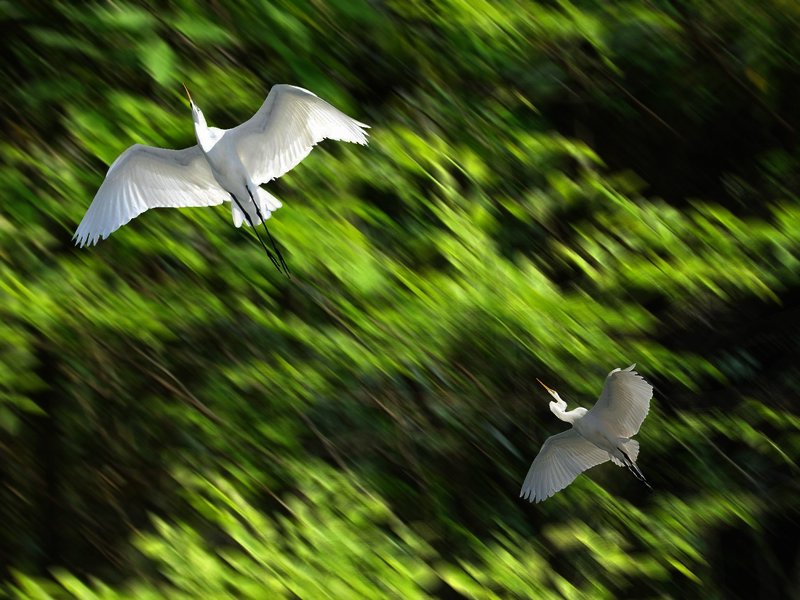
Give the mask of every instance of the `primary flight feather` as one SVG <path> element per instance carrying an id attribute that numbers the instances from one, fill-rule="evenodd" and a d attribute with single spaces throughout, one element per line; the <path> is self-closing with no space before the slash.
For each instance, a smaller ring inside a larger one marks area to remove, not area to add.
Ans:
<path id="1" fill-rule="evenodd" d="M 283 204 L 259 186 L 283 175 L 302 161 L 319 141 L 329 139 L 367 145 L 367 126 L 349 117 L 309 91 L 292 85 L 279 84 L 273 86 L 261 107 L 248 121 L 228 130 L 208 127 L 203 114 L 186 90 L 192 111 L 197 144 L 181 150 L 171 150 L 136 144 L 127 149 L 113 163 L 74 235 L 75 243 L 81 247 L 94 244 L 150 208 L 214 206 L 231 200 L 233 222 L 238 228 L 243 223 L 254 226 L 265 221 Z M 265 245 L 269 257 L 279 266 Z"/>
<path id="2" fill-rule="evenodd" d="M 635 364 L 625 369 L 616 368 L 608 374 L 600 397 L 591 410 L 579 407 L 567 412 L 567 406 L 556 391 L 539 382 L 554 399 L 549 405 L 551 411 L 561 420 L 572 424 L 572 428 L 547 439 L 532 464 L 523 483 L 520 496 L 531 501 L 541 502 L 569 485 L 585 470 L 610 460 L 619 466 L 625 466 L 641 481 L 650 487 L 636 462 L 639 452 L 639 442 L 630 438 L 638 432 L 649 410 L 649 404 L 653 394 L 653 387 L 634 370 Z"/>

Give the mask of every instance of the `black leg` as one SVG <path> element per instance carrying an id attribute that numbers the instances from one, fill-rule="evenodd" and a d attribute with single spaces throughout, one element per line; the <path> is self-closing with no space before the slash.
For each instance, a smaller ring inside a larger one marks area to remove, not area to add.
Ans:
<path id="1" fill-rule="evenodd" d="M 246 188 L 249 195 L 256 209 L 258 215 L 274 250 L 280 261 L 284 271 L 287 277 L 290 277 L 288 267 L 268 228 L 265 220 L 261 212 L 259 204 L 255 200 L 252 193 L 246 185 Z"/>
<path id="2" fill-rule="evenodd" d="M 248 212 L 244 210 L 241 204 L 235 196 L 236 195 L 231 194 L 232 199 L 244 215 L 246 219 L 255 233 L 258 240 L 261 244 L 267 255 L 278 270 L 281 271 L 281 267 L 272 252 L 267 247 L 263 241 Z"/>
<path id="3" fill-rule="evenodd" d="M 620 450 L 624 456 L 626 460 L 625 465 L 637 479 L 646 485 L 652 492 L 652 488 L 653 489 L 647 481 L 644 475 L 634 461 L 632 461 L 628 454 L 620 448 Z"/>

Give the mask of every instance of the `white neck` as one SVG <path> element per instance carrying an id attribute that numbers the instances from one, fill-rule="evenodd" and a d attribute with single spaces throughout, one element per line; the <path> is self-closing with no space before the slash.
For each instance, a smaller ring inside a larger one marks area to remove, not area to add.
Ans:
<path id="1" fill-rule="evenodd" d="M 560 420 L 573 424 L 582 418 L 586 414 L 587 410 L 581 406 L 570 411 L 566 411 L 566 402 L 559 399 L 559 401 L 553 401 L 549 403 L 551 412 Z"/>
<path id="2" fill-rule="evenodd" d="M 200 110 L 195 108 L 193 112 L 194 127 L 197 141 L 204 152 L 209 152 L 214 145 L 214 141 L 205 120 L 204 116 Z"/>

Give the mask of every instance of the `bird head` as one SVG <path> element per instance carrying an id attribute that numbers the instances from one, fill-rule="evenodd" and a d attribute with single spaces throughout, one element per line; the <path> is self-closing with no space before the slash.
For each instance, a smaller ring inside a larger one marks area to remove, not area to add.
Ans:
<path id="1" fill-rule="evenodd" d="M 555 403 L 564 404 L 566 407 L 566 402 L 560 398 L 558 392 L 551 388 L 546 385 L 537 378 L 537 380 L 546 390 L 553 398 Z"/>
<path id="2" fill-rule="evenodd" d="M 203 116 L 202 112 L 199 108 L 193 101 L 188 89 L 185 84 L 182 84 L 186 93 L 188 99 L 192 110 L 192 114 L 195 124 L 202 122 L 205 126 L 205 120 Z"/>

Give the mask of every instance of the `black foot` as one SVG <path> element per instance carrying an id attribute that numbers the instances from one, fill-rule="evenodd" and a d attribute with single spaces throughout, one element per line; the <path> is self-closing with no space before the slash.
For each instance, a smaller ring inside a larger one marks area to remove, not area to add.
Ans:
<path id="1" fill-rule="evenodd" d="M 628 469 L 639 481 L 643 483 L 652 491 L 653 489 L 647 481 L 643 473 L 636 464 L 623 449 L 619 448 L 625 459 L 625 465 Z"/>

